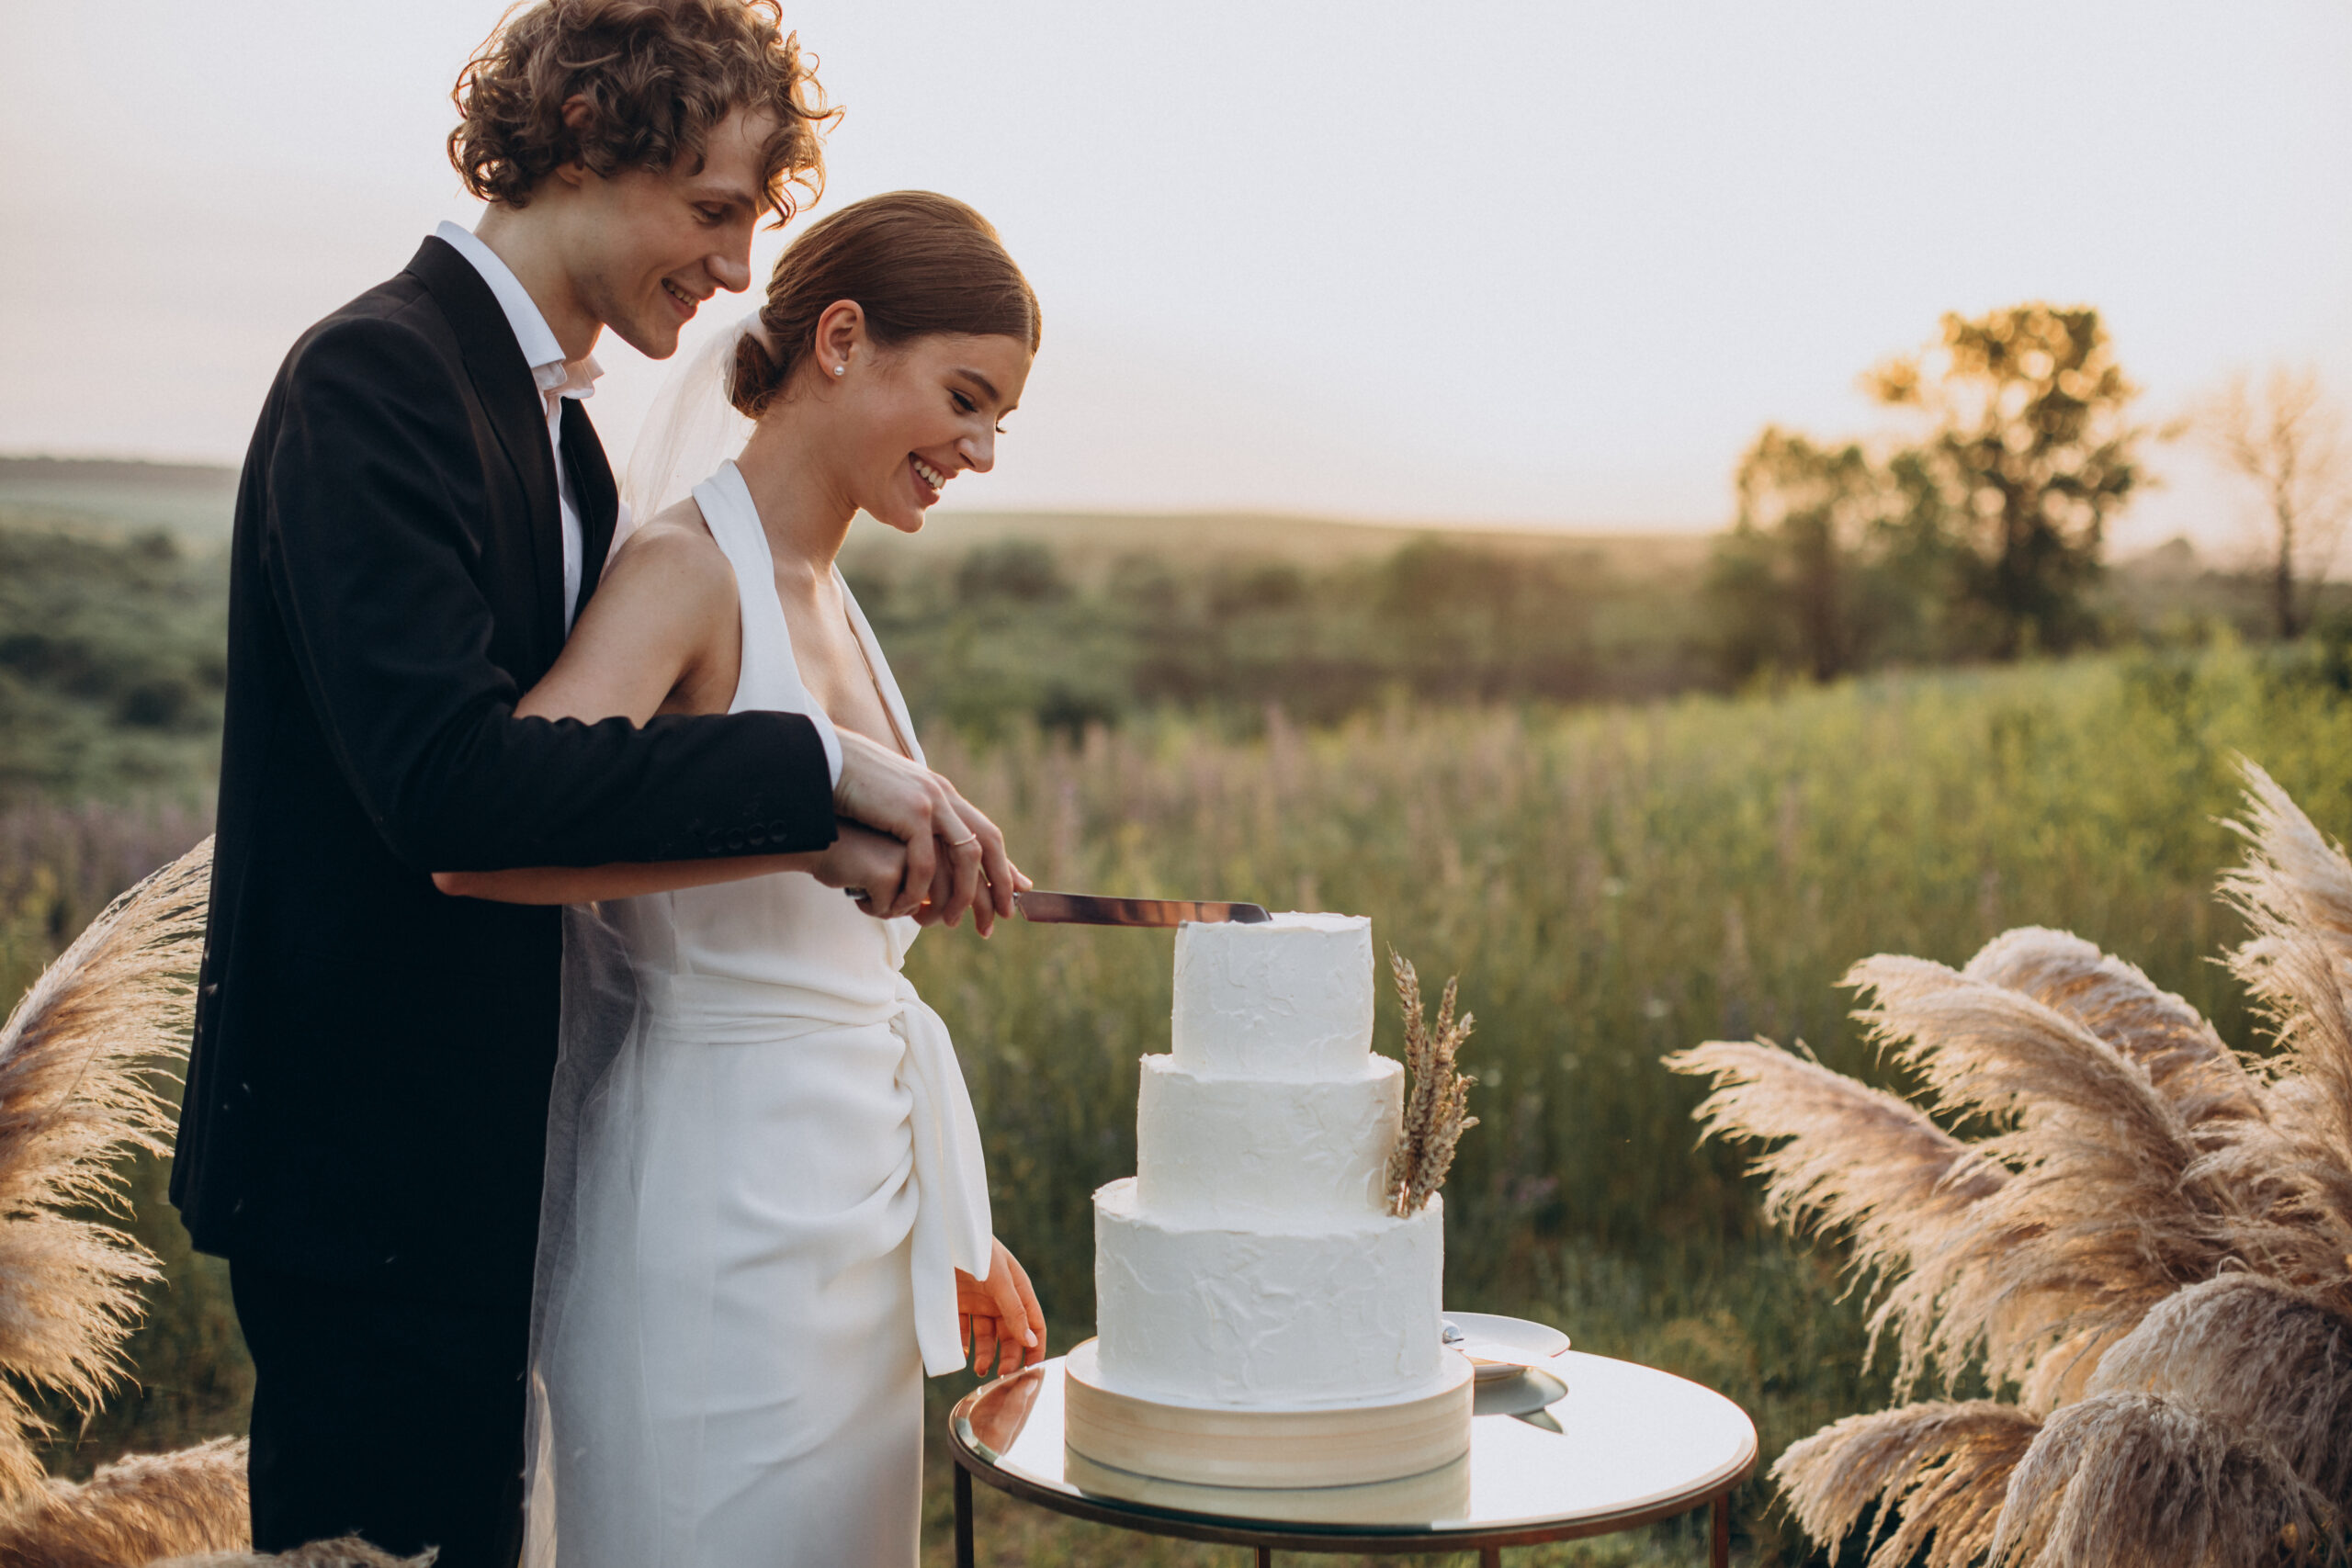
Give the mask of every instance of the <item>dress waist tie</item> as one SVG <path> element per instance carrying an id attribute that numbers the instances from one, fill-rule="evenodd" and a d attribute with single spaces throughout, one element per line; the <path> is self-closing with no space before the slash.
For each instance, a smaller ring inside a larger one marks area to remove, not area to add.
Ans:
<path id="1" fill-rule="evenodd" d="M 898 1009 L 890 1026 L 905 1044 L 896 1079 L 910 1094 L 913 1170 L 920 1198 L 911 1235 L 912 1291 L 917 1341 L 927 1375 L 940 1377 L 967 1364 L 956 1309 L 956 1269 L 985 1280 L 991 1257 L 992 1226 L 979 1130 L 957 1056 L 945 1023 L 902 976 L 898 979 Z"/>

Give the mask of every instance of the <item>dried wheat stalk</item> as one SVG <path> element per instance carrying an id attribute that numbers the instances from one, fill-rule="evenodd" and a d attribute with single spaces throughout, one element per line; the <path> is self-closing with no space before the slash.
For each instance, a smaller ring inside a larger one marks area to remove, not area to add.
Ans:
<path id="1" fill-rule="evenodd" d="M 91 1410 L 120 1375 L 119 1348 L 141 1314 L 139 1289 L 158 1275 L 154 1259 L 120 1229 L 74 1215 L 77 1207 L 121 1211 L 123 1197 L 117 1160 L 128 1148 L 164 1153 L 172 1124 L 167 1103 L 157 1091 L 158 1064 L 185 1053 L 209 887 L 210 840 L 117 898 L 35 981 L 0 1028 L 0 1505 L 39 1493 L 46 1479 L 31 1442 L 49 1429 L 28 1404 L 26 1388 L 45 1388 Z"/>
<path id="2" fill-rule="evenodd" d="M 1478 1122 L 1466 1113 L 1466 1095 L 1476 1079 L 1456 1070 L 1457 1053 L 1474 1027 L 1473 1014 L 1454 1015 L 1457 994 L 1456 979 L 1448 979 L 1433 1029 L 1428 1024 L 1415 968 L 1391 949 L 1391 965 L 1405 1022 L 1405 1061 L 1410 1076 L 1401 1135 L 1390 1156 L 1385 1178 L 1391 1213 L 1399 1218 L 1419 1211 L 1445 1181 L 1460 1134 Z"/>

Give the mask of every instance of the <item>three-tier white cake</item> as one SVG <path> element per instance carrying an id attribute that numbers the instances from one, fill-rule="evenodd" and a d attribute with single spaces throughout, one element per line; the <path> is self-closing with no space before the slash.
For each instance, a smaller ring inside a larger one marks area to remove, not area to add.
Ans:
<path id="1" fill-rule="evenodd" d="M 1067 1429 L 1071 1449 L 1100 1463 L 1207 1484 L 1316 1487 L 1419 1474 L 1456 1460 L 1467 1450 L 1471 1368 L 1442 1345 L 1442 1209 L 1440 1200 L 1402 1219 L 1387 1212 L 1384 1178 L 1400 1130 L 1404 1069 L 1372 1052 L 1373 954 L 1369 921 L 1356 917 L 1290 914 L 1260 924 L 1188 923 L 1178 931 L 1171 1054 L 1143 1058 L 1136 1174 L 1095 1194 L 1097 1337 L 1069 1357 Z"/>

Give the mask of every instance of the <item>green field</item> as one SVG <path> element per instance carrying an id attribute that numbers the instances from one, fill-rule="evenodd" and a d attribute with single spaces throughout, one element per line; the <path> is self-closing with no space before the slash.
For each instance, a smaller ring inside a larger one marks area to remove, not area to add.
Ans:
<path id="1" fill-rule="evenodd" d="M 1092 727 L 1146 728 L 1177 713 L 1236 737 L 1258 733 L 1270 709 L 1320 728 L 1405 701 L 1464 704 L 1636 702 L 1779 679 L 1728 628 L 1744 623 L 1715 594 L 1708 536 L 1408 529 L 1301 516 L 943 513 L 911 539 L 861 521 L 842 558 L 925 728 L 1000 742 L 1031 724 L 1077 739 Z M 119 463 L 0 458 L 0 800 L 201 796 L 211 774 L 220 712 L 227 575 L 223 538 L 233 486 L 227 470 Z M 2267 611 L 2258 578 L 2210 569 L 2179 542 L 2108 571 L 2086 608 L 2103 646 L 2181 645 L 2218 624 L 2259 636 Z M 2327 637 L 2352 649 L 2352 595 L 2333 584 L 2320 601 Z M 1962 656 L 1918 647 L 1906 660 Z"/>
<path id="2" fill-rule="evenodd" d="M 1458 973 L 1479 1028 L 1465 1054 L 1478 1116 L 1449 1187 L 1448 1301 L 1556 1322 L 1584 1348 L 1666 1365 L 1724 1390 L 1756 1415 L 1768 1452 L 1884 1393 L 1860 1368 L 1857 1303 L 1842 1299 L 1835 1252 L 1791 1247 L 1763 1229 L 1733 1153 L 1695 1146 L 1688 1112 L 1700 1089 L 1658 1067 L 1661 1054 L 1713 1036 L 1803 1038 L 1837 1067 L 1871 1071 L 1834 979 L 1856 957 L 1890 949 L 1959 963 L 1996 931 L 2024 923 L 2066 926 L 2131 959 L 2204 1009 L 2233 1043 L 2253 1037 L 2242 998 L 2211 958 L 2233 932 L 2209 889 L 2234 851 L 2214 818 L 2233 809 L 2233 756 L 2260 759 L 2326 828 L 2352 829 L 2352 705 L 2324 661 L 2297 650 L 2250 650 L 2225 637 L 2201 651 L 2142 653 L 1996 671 L 1898 676 L 1781 694 L 1562 711 L 1399 704 L 1313 733 L 1276 721 L 1251 739 L 1170 717 L 1069 740 L 1025 727 L 985 745 L 936 735 L 933 759 L 999 815 L 1023 865 L 1045 885 L 1229 897 L 1362 913 L 1429 977 Z M 988 1138 L 1000 1233 L 1030 1263 L 1063 1347 L 1090 1327 L 1091 1190 L 1132 1169 L 1136 1058 L 1165 1046 L 1171 943 L 1164 933 L 1012 927 L 985 944 L 967 931 L 926 935 L 909 967 L 954 1027 Z M 198 829 L 187 815 L 24 807 L 0 818 L 0 981 L 19 983 L 112 884 Z M 234 1426 L 243 1383 L 213 1267 L 187 1259 L 147 1172 L 140 1229 L 175 1255 L 173 1280 L 138 1348 L 145 1395 L 126 1395 L 60 1461 L 78 1467 L 125 1446 L 172 1442 Z M 1237 1554 L 1203 1548 L 1136 1558 L 1122 1539 L 991 1509 L 983 1523 L 1038 1562 L 1226 1562 Z M 1789 1541 L 1762 1486 L 1740 1496 L 1743 1550 L 1777 1561 Z M 1649 1538 L 1526 1561 L 1676 1560 L 1669 1526 Z M 1383 1008 L 1380 1045 L 1396 1049 L 1394 1007 Z"/>
<path id="3" fill-rule="evenodd" d="M 1874 1076 L 1833 981 L 1855 958 L 1886 950 L 1960 962 L 1996 931 L 2028 922 L 2074 928 L 2190 998 L 2234 1043 L 2254 1043 L 2242 997 L 2211 959 L 2235 933 L 2209 890 L 2232 858 L 2233 756 L 2260 760 L 2326 829 L 2352 830 L 2352 626 L 2297 646 L 2251 646 L 2229 628 L 2260 623 L 2259 590 L 2171 549 L 2112 571 L 2101 592 L 2111 652 L 2070 661 L 1881 674 L 1825 687 L 1763 681 L 1729 693 L 1708 655 L 1703 540 L 1416 533 L 1296 518 L 1001 516 L 942 517 L 914 541 L 854 536 L 846 561 L 910 692 L 933 760 L 1005 825 L 1016 855 L 1041 884 L 1358 911 L 1431 980 L 1457 973 L 1480 1025 L 1465 1054 L 1478 1116 L 1448 1190 L 1451 1303 L 1546 1318 L 1590 1350 L 1654 1361 L 1723 1389 L 1756 1414 L 1768 1451 L 1882 1397 L 1836 1258 L 1765 1232 L 1734 1152 L 1696 1145 L 1688 1113 L 1701 1090 L 1658 1066 L 1660 1055 L 1713 1036 L 1804 1039 L 1834 1066 Z M 219 717 L 227 484 L 220 473 L 0 462 L 0 991 L 12 996 L 109 895 L 205 830 Z M 1165 1048 L 1171 947 L 1167 934 L 1013 926 L 985 945 L 967 931 L 927 935 L 909 968 L 955 1028 L 988 1137 L 1000 1232 L 1032 1267 L 1062 1347 L 1091 1327 L 1091 1190 L 1131 1168 L 1137 1057 Z M 137 1228 L 170 1266 L 134 1349 L 140 1382 L 55 1445 L 58 1469 L 239 1428 L 250 1383 L 217 1262 L 190 1257 L 153 1164 L 136 1168 Z M 982 1498 L 991 1562 L 1229 1563 L 1234 1550 L 1153 1547 Z M 1697 1541 L 1672 1527 L 1606 1546 L 1512 1555 L 1513 1562 L 1695 1561 Z M 1757 1483 L 1738 1499 L 1743 1559 L 1794 1562 L 1787 1526 Z M 933 1460 L 932 1548 L 945 1561 L 945 1473 Z"/>

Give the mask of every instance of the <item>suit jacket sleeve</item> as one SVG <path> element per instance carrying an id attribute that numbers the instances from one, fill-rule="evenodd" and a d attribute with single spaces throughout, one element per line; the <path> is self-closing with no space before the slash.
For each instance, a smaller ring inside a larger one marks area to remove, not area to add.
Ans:
<path id="1" fill-rule="evenodd" d="M 593 724 L 515 716 L 518 684 L 491 656 L 492 609 L 479 577 L 488 505 L 476 430 L 449 364 L 418 331 L 393 319 L 345 318 L 310 341 L 292 367 L 266 470 L 265 568 L 295 666 L 345 778 L 394 853 L 423 871 L 594 864 L 822 848 L 835 837 L 829 770 L 820 737 L 807 716 L 782 714 L 658 718 L 640 728 L 619 717 Z"/>

